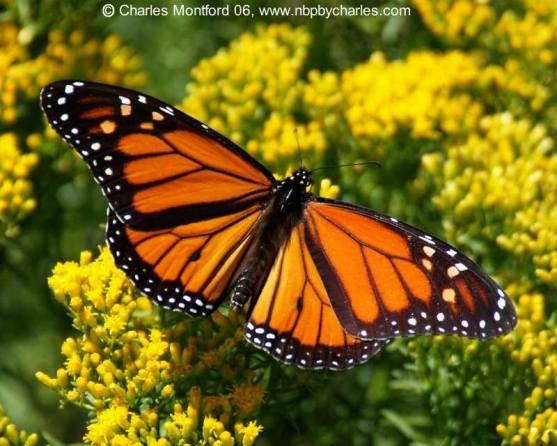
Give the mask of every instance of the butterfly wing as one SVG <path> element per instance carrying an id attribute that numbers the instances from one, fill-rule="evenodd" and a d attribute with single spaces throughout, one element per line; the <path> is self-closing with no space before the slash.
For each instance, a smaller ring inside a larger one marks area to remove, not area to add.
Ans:
<path id="1" fill-rule="evenodd" d="M 267 170 L 238 146 L 200 122 L 159 100 L 127 89 L 89 82 L 59 81 L 46 87 L 41 94 L 42 106 L 52 126 L 66 141 L 72 145 L 87 163 L 108 201 L 111 208 L 125 224 L 139 230 L 155 230 L 226 215 L 239 209 L 249 207 L 265 198 L 275 181 Z"/>
<path id="2" fill-rule="evenodd" d="M 162 305 L 197 315 L 205 315 L 214 310 L 222 300 L 249 242 L 253 227 L 276 181 L 264 167 L 233 143 L 208 127 L 167 104 L 145 95 L 127 89 L 89 82 L 59 81 L 46 87 L 41 94 L 42 106 L 52 127 L 72 146 L 87 163 L 109 203 L 107 239 L 118 266 L 124 270 L 141 291 Z"/>
<path id="3" fill-rule="evenodd" d="M 339 370 L 346 369 L 368 360 L 381 349 L 387 341 L 383 340 L 364 341 L 345 332 L 334 312 L 322 279 L 309 252 L 304 233 L 303 226 L 299 225 L 292 232 L 288 241 L 279 252 L 276 258 L 262 290 L 251 309 L 245 333 L 246 338 L 257 347 L 263 349 L 280 361 L 306 368 L 323 368 Z"/>
<path id="4" fill-rule="evenodd" d="M 306 208 L 305 237 L 307 248 L 325 286 L 333 311 L 347 334 L 362 339 L 386 339 L 399 336 L 429 334 L 452 334 L 471 338 L 486 339 L 505 334 L 512 330 L 517 322 L 513 304 L 501 288 L 471 260 L 447 244 L 411 226 L 366 208 L 321 198 L 313 198 Z"/>

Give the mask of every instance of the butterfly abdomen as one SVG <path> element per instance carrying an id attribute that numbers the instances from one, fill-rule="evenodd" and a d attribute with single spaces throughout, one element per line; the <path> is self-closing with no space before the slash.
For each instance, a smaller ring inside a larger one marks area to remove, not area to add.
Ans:
<path id="1" fill-rule="evenodd" d="M 275 191 L 266 205 L 254 229 L 253 241 L 238 269 L 231 301 L 231 308 L 242 308 L 250 299 L 257 298 L 266 280 L 272 266 L 279 252 L 285 245 L 294 227 L 302 223 L 304 211 L 308 196 L 306 189 L 310 183 L 311 179 L 308 171 L 302 168 L 283 181 L 279 182 L 275 185 Z"/>

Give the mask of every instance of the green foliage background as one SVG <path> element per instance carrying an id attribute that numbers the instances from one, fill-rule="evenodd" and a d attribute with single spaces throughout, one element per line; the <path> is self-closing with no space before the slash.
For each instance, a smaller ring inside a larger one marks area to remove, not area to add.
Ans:
<path id="1" fill-rule="evenodd" d="M 496 274 L 519 305 L 520 323 L 516 334 L 504 340 L 481 344 L 463 340 L 425 338 L 395 341 L 369 363 L 343 374 L 303 373 L 273 363 L 259 376 L 260 382 L 286 383 L 291 377 L 298 385 L 293 388 L 268 384 L 266 402 L 255 416 L 264 429 L 256 444 L 384 445 L 417 444 L 555 444 L 557 368 L 554 350 L 557 343 L 554 321 L 557 275 L 555 215 L 550 213 L 557 190 L 554 141 L 557 104 L 555 93 L 557 8 L 523 0 L 506 2 L 442 1 L 366 2 L 376 7 L 409 6 L 410 17 L 257 18 L 227 17 L 102 17 L 102 1 L 5 1 L 0 3 L 0 27 L 15 27 L 14 41 L 3 40 L 2 46 L 22 52 L 0 54 L 1 134 L 15 132 L 21 153 L 39 153 L 39 163 L 29 175 L 37 208 L 25 215 L 3 216 L 2 225 L 18 225 L 17 232 L 0 236 L 0 403 L 13 423 L 28 432 L 40 432 L 63 443 L 82 442 L 88 414 L 70 404 L 58 411 L 59 396 L 37 381 L 34 374 L 40 370 L 54 376 L 61 365 L 60 344 L 75 333 L 63 307 L 53 299 L 46 280 L 57 261 L 78 260 L 81 251 L 102 245 L 106 203 L 86 168 L 58 139 L 45 135 L 45 125 L 38 103 L 38 92 L 44 84 L 62 77 L 103 81 L 138 88 L 171 104 L 188 101 L 185 86 L 194 80 L 191 69 L 245 32 L 254 32 L 256 24 L 283 23 L 304 27 L 313 40 L 298 77 L 305 80 L 312 71 L 336 73 L 335 84 L 347 98 L 333 104 L 333 93 L 315 81 L 306 83 L 324 97 L 323 115 L 340 116 L 361 99 L 362 121 L 346 117 L 320 128 L 329 140 L 327 153 L 309 159 L 318 163 L 380 160 L 382 170 L 325 172 L 341 187 L 342 197 L 394 215 L 455 243 Z M 431 100 L 432 119 L 395 114 L 401 104 L 411 105 Z M 402 86 L 402 97 L 371 105 L 365 99 L 380 96 L 380 83 Z M 56 54 L 45 54 L 51 31 L 59 31 L 68 50 L 55 65 Z M 279 159 L 271 168 L 278 173 L 297 164 L 296 154 L 289 160 Z M 299 126 L 319 118 L 319 106 L 308 107 Z M 27 60 L 38 61 L 30 70 L 10 71 Z M 378 51 L 395 64 L 369 58 Z M 73 43 L 69 37 L 78 29 L 85 38 Z M 111 65 L 115 53 L 121 54 L 124 66 Z M 109 35 L 119 35 L 122 43 L 106 44 Z M 93 58 L 86 53 L 93 40 L 98 43 Z M 336 6 L 336 2 L 308 2 L 304 5 Z M 459 76 L 472 66 L 471 81 Z M 434 78 L 447 85 L 427 88 Z M 442 58 L 456 50 L 455 63 Z M 153 2 L 135 0 L 133 6 L 147 6 Z M 368 123 L 379 122 L 381 131 L 375 132 Z M 189 1 L 188 6 L 203 6 L 204 1 Z M 157 2 L 171 9 L 173 2 Z M 261 1 L 251 7 L 272 5 Z M 292 0 L 281 5 L 300 6 Z M 355 66 L 363 69 L 360 80 Z"/>

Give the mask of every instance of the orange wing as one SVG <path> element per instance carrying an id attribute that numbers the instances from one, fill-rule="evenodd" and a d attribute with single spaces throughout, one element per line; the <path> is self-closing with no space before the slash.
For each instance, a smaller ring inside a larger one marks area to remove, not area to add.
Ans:
<path id="1" fill-rule="evenodd" d="M 188 313 L 195 316 L 206 316 L 216 310 L 231 288 L 233 276 L 250 243 L 253 227 L 260 213 L 259 208 L 255 207 L 233 214 L 208 220 L 155 231 L 137 231 L 123 224 L 113 211 L 109 210 L 107 229 L 107 242 L 113 254 L 116 265 L 127 274 L 139 290 L 163 307 Z"/>
<path id="2" fill-rule="evenodd" d="M 294 229 L 287 243 L 279 252 L 263 288 L 251 309 L 245 333 L 246 338 L 257 347 L 266 351 L 278 360 L 305 368 L 322 368 L 342 370 L 367 361 L 380 350 L 387 341 L 381 340 L 364 341 L 345 332 L 334 312 L 322 279 L 307 248 L 303 226 L 301 225 Z"/>
<path id="3" fill-rule="evenodd" d="M 88 165 L 109 203 L 107 240 L 117 264 L 142 292 L 163 306 L 201 316 L 213 312 L 229 290 L 234 273 L 247 249 L 256 223 L 276 181 L 266 169 L 231 141 L 196 120 L 159 100 L 127 89 L 89 82 L 63 81 L 46 86 L 41 95 L 42 105 L 53 128 L 75 148 Z"/>
<path id="4" fill-rule="evenodd" d="M 510 331 L 516 323 L 515 309 L 507 295 L 493 280 L 468 258 L 442 241 L 395 219 L 362 207 L 320 198 L 313 198 L 306 208 L 305 237 L 311 257 L 322 279 L 335 314 L 346 333 L 360 339 L 386 339 L 399 336 L 426 334 L 451 334 L 482 339 L 500 336 Z"/>
<path id="5" fill-rule="evenodd" d="M 149 231 L 174 227 L 179 225 L 226 215 L 259 203 L 268 196 L 275 181 L 271 173 L 234 143 L 191 117 L 157 99 L 127 89 L 89 82 L 60 81 L 47 86 L 41 95 L 43 108 L 54 129 L 75 148 L 88 165 L 109 202 L 109 206 L 126 225 L 138 230 Z"/>

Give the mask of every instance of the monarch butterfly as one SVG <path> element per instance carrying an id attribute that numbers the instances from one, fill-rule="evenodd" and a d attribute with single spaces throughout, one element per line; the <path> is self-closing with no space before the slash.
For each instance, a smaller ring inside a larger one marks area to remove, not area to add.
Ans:
<path id="1" fill-rule="evenodd" d="M 357 205 L 314 196 L 308 191 L 312 173 L 302 167 L 283 181 L 277 181 L 266 168 L 231 141 L 195 119 L 152 97 L 127 89 L 90 82 L 60 81 L 45 87 L 41 94 L 42 107 L 51 125 L 85 160 L 109 203 L 106 237 L 117 266 L 125 272 L 138 289 L 159 305 L 195 316 L 208 316 L 230 295 L 232 309 L 239 309 L 249 302 L 245 339 L 278 360 L 304 368 L 346 369 L 372 358 L 392 337 L 427 334 L 451 334 L 469 338 L 486 339 L 507 334 L 516 324 L 515 308 L 506 293 L 472 261 L 444 242 L 394 218 Z"/>

